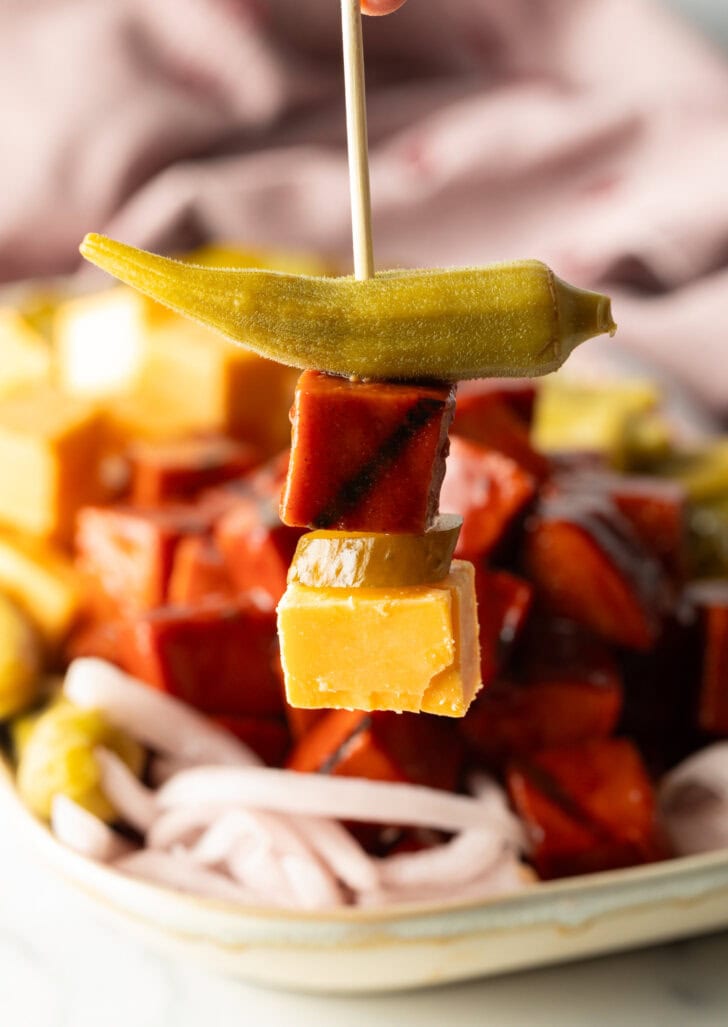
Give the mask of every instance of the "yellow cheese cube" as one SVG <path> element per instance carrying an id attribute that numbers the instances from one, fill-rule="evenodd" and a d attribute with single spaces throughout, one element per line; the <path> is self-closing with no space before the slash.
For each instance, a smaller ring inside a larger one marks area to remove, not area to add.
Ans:
<path id="1" fill-rule="evenodd" d="M 16 310 L 9 309 L 0 309 L 0 395 L 4 395 L 18 388 L 42 381 L 49 381 L 51 370 L 51 349 L 45 341 Z"/>
<path id="2" fill-rule="evenodd" d="M 54 336 L 58 367 L 58 383 L 62 389 L 72 395 L 96 399 L 119 395 L 135 388 L 139 380 L 145 357 L 146 334 L 153 317 L 154 306 L 134 290 L 124 287 L 116 287 L 88 296 L 84 296 L 62 303 L 55 315 Z"/>
<path id="3" fill-rule="evenodd" d="M 94 407 L 66 396 L 48 386 L 44 385 L 16 392 L 0 401 L 0 522 L 35 535 L 66 540 L 71 537 L 76 510 L 82 505 L 102 499 L 101 464 L 103 445 L 102 419 Z"/>
<path id="4" fill-rule="evenodd" d="M 218 242 L 204 245 L 186 254 L 185 261 L 199 265 L 229 268 L 267 268 L 293 274 L 307 275 L 317 277 L 338 274 L 337 270 L 331 263 L 312 253 L 303 251 L 291 251 L 261 248 L 250 249 L 235 243 Z"/>
<path id="5" fill-rule="evenodd" d="M 160 442 L 176 440 L 199 434 L 199 426 L 191 421 L 184 408 L 169 402 L 164 402 L 152 396 L 136 393 L 115 398 L 108 401 L 103 412 L 111 445 L 116 449 L 126 453 L 129 443 L 141 440 L 147 442 Z"/>
<path id="6" fill-rule="evenodd" d="M 178 318 L 170 318 L 156 326 L 149 336 L 147 354 L 140 387 L 141 394 L 169 412 L 178 411 L 189 430 L 222 432 L 254 443 L 267 455 L 278 451 L 288 444 L 289 436 L 288 412 L 290 408 L 298 372 L 262 358 L 191 322 Z"/>
<path id="7" fill-rule="evenodd" d="M 632 450 L 643 448 L 642 439 L 646 435 L 652 447 L 656 442 L 663 449 L 668 439 L 666 425 L 656 412 L 659 402 L 659 393 L 653 383 L 639 381 L 611 382 L 605 386 L 577 383 L 557 376 L 545 379 L 539 390 L 532 438 L 538 449 L 550 452 L 581 450 L 603 453 L 613 466 L 622 469 L 629 465 Z"/>
<path id="8" fill-rule="evenodd" d="M 0 590 L 10 596 L 32 619 L 47 642 L 53 647 L 67 634 L 78 612 L 81 595 L 80 580 L 69 559 L 50 546 L 26 537 L 5 533 L 0 535 Z"/>
<path id="9" fill-rule="evenodd" d="M 299 708 L 349 708 L 365 710 L 383 709 L 417 712 L 423 709 L 452 716 L 462 716 L 479 686 L 479 660 L 472 567 L 456 560 L 448 577 L 438 584 L 400 588 L 313 588 L 296 584 L 289 585 L 278 607 L 279 640 L 288 701 Z"/>

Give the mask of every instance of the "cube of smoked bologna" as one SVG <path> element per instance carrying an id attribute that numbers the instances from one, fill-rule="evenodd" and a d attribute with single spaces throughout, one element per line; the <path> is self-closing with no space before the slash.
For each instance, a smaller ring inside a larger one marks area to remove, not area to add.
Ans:
<path id="1" fill-rule="evenodd" d="M 286 724 L 281 718 L 249 716 L 220 716 L 213 718 L 217 723 L 234 735 L 260 757 L 266 765 L 279 767 L 283 765 L 290 746 L 291 738 Z"/>
<path id="2" fill-rule="evenodd" d="M 103 619 L 91 617 L 80 620 L 68 637 L 63 647 L 63 655 L 68 664 L 79 658 L 91 658 L 100 659 L 126 669 L 126 658 L 128 654 L 128 624 L 120 619 Z"/>
<path id="3" fill-rule="evenodd" d="M 600 739 L 579 744 L 547 749 L 514 761 L 507 771 L 508 790 L 516 810 L 525 823 L 532 842 L 531 857 L 539 875 L 546 879 L 618 868 L 650 862 L 664 857 L 666 853 L 657 829 L 654 792 L 639 754 L 631 743 L 623 739 Z"/>
<path id="4" fill-rule="evenodd" d="M 536 493 L 534 479 L 511 459 L 495 451 L 461 438 L 453 436 L 439 504 L 444 512 L 459 514 L 464 519 L 455 552 L 457 556 L 466 559 L 477 559 L 488 554 L 502 541 L 511 525 Z"/>
<path id="5" fill-rule="evenodd" d="M 64 542 L 70 541 L 77 510 L 86 503 L 97 502 L 104 497 L 101 469 L 104 442 L 100 415 L 88 404 L 65 396 L 46 385 L 39 385 L 16 392 L 0 401 L 0 521 L 20 531 Z"/>
<path id="6" fill-rule="evenodd" d="M 525 682 L 500 678 L 489 686 L 473 705 L 463 722 L 463 732 L 473 754 L 488 766 L 499 769 L 512 757 L 532 753 L 544 747 L 569 744 L 610 736 L 618 723 L 622 700 L 621 688 L 612 684 L 599 685 L 586 681 L 568 680 L 562 681 Z"/>
<path id="7" fill-rule="evenodd" d="M 271 607 L 263 607 L 247 597 L 235 601 L 209 600 L 196 607 L 161 607 L 136 618 L 130 624 L 126 663 L 129 671 L 151 685 L 189 703 L 196 708 L 210 714 L 229 717 L 279 715 L 283 710 L 279 683 L 273 669 L 275 650 L 275 615 Z"/>
<path id="8" fill-rule="evenodd" d="M 176 500 L 189 499 L 205 488 L 236 478 L 249 472 L 258 461 L 258 451 L 248 444 L 221 436 L 213 436 L 205 438 L 194 438 L 164 443 L 139 442 L 130 451 L 132 501 L 136 504 L 152 506 Z"/>
<path id="9" fill-rule="evenodd" d="M 714 735 L 728 735 L 728 582 L 724 580 L 697 582 L 688 589 L 688 597 L 697 612 L 698 632 L 702 666 L 698 700 L 698 721 L 702 729 Z"/>
<path id="10" fill-rule="evenodd" d="M 461 725 L 472 752 L 489 766 L 500 768 L 510 757 L 531 753 L 543 748 L 574 743 L 609 736 L 616 727 L 622 709 L 623 689 L 619 668 L 607 644 L 587 634 L 568 622 L 558 621 L 533 624 L 526 633 L 517 659 L 505 678 L 497 680 L 479 696 Z"/>
<path id="11" fill-rule="evenodd" d="M 665 577 L 660 565 L 639 542 L 629 525 L 611 504 L 573 496 L 554 498 L 542 504 L 539 514 L 528 522 L 523 549 L 523 562 L 526 575 L 534 584 L 539 602 L 550 614 L 569 618 L 607 640 L 626 647 L 641 650 L 649 649 L 657 637 L 667 597 Z"/>
<path id="12" fill-rule="evenodd" d="M 450 790 L 456 789 L 463 760 L 463 747 L 451 723 L 425 716 L 385 711 L 370 712 L 338 710 L 326 713 L 295 746 L 288 758 L 287 767 L 298 771 L 413 783 Z"/>
<path id="13" fill-rule="evenodd" d="M 234 598 L 236 592 L 223 556 L 212 538 L 206 535 L 192 535 L 182 539 L 176 547 L 167 592 L 167 600 L 169 604 L 186 606 L 195 605 L 211 597 Z"/>
<path id="14" fill-rule="evenodd" d="M 290 465 L 281 503 L 281 518 L 287 525 L 313 528 L 409 533 L 423 533 L 436 516 L 448 445 L 448 431 L 454 410 L 454 388 L 354 381 L 308 370 L 299 378 L 292 414 L 292 444 Z"/>
<path id="15" fill-rule="evenodd" d="M 656 779 L 705 743 L 705 739 L 698 730 L 696 712 L 701 670 L 701 661 L 695 624 L 691 625 L 687 603 L 683 601 L 665 620 L 663 628 L 655 645 L 648 651 L 629 650 L 619 654 L 620 672 L 624 681 L 624 705 L 619 728 L 620 732 L 634 741 L 652 776 Z"/>
<path id="16" fill-rule="evenodd" d="M 520 395 L 520 405 L 516 399 L 519 394 L 514 391 L 510 398 L 502 391 L 497 391 L 487 382 L 473 382 L 462 385 L 459 390 L 452 433 L 501 453 L 514 461 L 537 481 L 542 481 L 549 475 L 551 461 L 533 447 L 530 440 L 530 426 L 536 391 L 525 386 L 524 393 Z"/>
<path id="17" fill-rule="evenodd" d="M 552 486 L 559 491 L 586 496 L 605 496 L 628 522 L 639 541 L 651 555 L 658 559 L 672 579 L 679 581 L 684 575 L 687 558 L 687 498 L 685 490 L 678 482 L 652 477 L 618 474 L 605 470 L 574 469 L 557 474 Z"/>
<path id="18" fill-rule="evenodd" d="M 478 567 L 475 574 L 475 582 L 480 638 L 481 666 L 481 680 L 484 687 L 490 683 L 506 662 L 508 655 L 525 624 L 532 602 L 534 588 L 526 581 L 505 571 L 492 571 Z"/>
<path id="19" fill-rule="evenodd" d="M 388 709 L 396 711 L 427 712 L 462 717 L 480 686 L 478 637 L 473 568 L 469 563 L 454 561 L 449 576 L 435 585 L 400 588 L 315 588 L 294 584 L 288 587 L 278 607 L 278 627 L 287 699 L 291 705 L 304 708 Z"/>
<path id="20" fill-rule="evenodd" d="M 205 515 L 194 506 L 181 505 L 146 509 L 119 505 L 105 508 L 87 507 L 79 513 L 76 536 L 78 563 L 90 584 L 89 600 L 103 614 L 119 611 L 135 613 L 156 607 L 165 602 L 177 546 L 185 536 L 203 534 L 209 526 Z"/>
<path id="21" fill-rule="evenodd" d="M 215 528 L 215 541 L 224 559 L 231 580 L 238 592 L 258 588 L 264 590 L 274 603 L 278 602 L 286 588 L 287 573 L 303 529 L 290 527 L 279 520 L 276 503 L 269 498 L 241 488 L 229 510 L 219 518 Z"/>
<path id="22" fill-rule="evenodd" d="M 496 379 L 474 380 L 462 383 L 458 391 L 455 421 L 453 425 L 453 432 L 478 441 L 478 425 L 493 405 L 505 405 L 525 427 L 529 429 L 533 420 L 537 396 L 537 387 L 532 379 Z M 473 431 L 467 430 L 472 425 Z"/>

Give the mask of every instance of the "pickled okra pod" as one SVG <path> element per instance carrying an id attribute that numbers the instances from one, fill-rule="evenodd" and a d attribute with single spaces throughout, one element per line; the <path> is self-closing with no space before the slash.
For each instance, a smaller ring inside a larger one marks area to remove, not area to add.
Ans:
<path id="1" fill-rule="evenodd" d="M 284 364 L 341 375 L 390 380 L 434 380 L 448 382 L 474 378 L 542 375 L 557 370 L 577 345 L 595 336 L 616 331 L 608 297 L 565 284 L 545 264 L 534 260 L 514 261 L 472 269 L 389 270 L 364 281 L 348 277 L 315 277 L 255 269 L 226 269 L 195 266 L 146 252 L 93 233 L 85 238 L 80 251 L 88 260 L 157 301 L 264 356 Z"/>

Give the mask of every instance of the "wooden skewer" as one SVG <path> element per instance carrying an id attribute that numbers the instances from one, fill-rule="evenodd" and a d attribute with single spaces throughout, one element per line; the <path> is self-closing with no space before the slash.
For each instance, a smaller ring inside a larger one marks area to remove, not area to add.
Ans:
<path id="1" fill-rule="evenodd" d="M 355 277 L 360 280 L 374 277 L 374 264 L 371 219 L 371 205 L 368 154 L 365 86 L 360 0 L 341 0 L 343 49 L 349 172 L 352 222 L 352 235 Z"/>

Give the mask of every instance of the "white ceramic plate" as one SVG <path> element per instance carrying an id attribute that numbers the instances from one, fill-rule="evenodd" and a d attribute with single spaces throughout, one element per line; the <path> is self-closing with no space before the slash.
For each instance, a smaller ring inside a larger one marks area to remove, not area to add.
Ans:
<path id="1" fill-rule="evenodd" d="M 421 905 L 376 911 L 344 910 L 324 915 L 244 908 L 197 898 L 141 882 L 79 856 L 64 847 L 21 805 L 8 766 L 0 759 L 0 819 L 3 837 L 18 838 L 34 855 L 113 920 L 136 932 L 147 945 L 166 950 L 222 973 L 262 984 L 309 991 L 352 993 L 421 987 L 539 966 L 700 934 L 728 927 L 728 851 L 528 887 L 520 893 L 484 902 L 433 906 Z"/>

